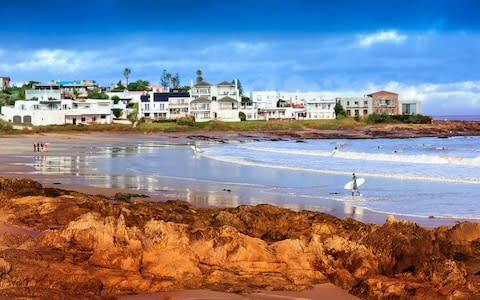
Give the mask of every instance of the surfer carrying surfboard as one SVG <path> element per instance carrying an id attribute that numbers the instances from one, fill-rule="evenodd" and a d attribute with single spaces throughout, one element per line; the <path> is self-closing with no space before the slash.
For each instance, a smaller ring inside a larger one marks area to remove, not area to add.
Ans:
<path id="1" fill-rule="evenodd" d="M 355 193 L 359 194 L 357 182 L 357 178 L 354 172 L 352 175 L 352 195 L 353 197 Z"/>
<path id="2" fill-rule="evenodd" d="M 345 190 L 350 190 L 352 194 L 352 198 L 355 194 L 360 195 L 360 193 L 358 189 L 365 181 L 365 179 L 363 178 L 358 178 L 354 172 L 352 175 L 352 180 L 345 184 L 344 187 Z"/>

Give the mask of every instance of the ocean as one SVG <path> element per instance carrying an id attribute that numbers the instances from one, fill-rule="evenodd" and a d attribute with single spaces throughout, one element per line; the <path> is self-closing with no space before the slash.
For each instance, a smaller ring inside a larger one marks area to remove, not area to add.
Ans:
<path id="1" fill-rule="evenodd" d="M 36 160 L 33 165 L 38 173 L 56 175 L 69 175 L 62 178 L 62 182 L 107 187 L 130 188 L 174 198 L 186 199 L 195 204 L 205 206 L 236 206 L 242 204 L 269 203 L 297 210 L 307 209 L 333 213 L 338 212 L 362 220 L 363 210 L 419 218 L 458 218 L 480 220 L 480 137 L 450 137 L 446 138 L 379 139 L 352 140 L 340 139 L 298 141 L 294 140 L 216 143 L 198 143 L 201 153 L 194 153 L 189 145 L 164 144 L 156 142 L 126 145 L 105 145 L 90 149 L 74 149 L 77 155 L 58 157 L 52 156 Z M 352 197 L 351 191 L 342 188 L 351 179 L 354 172 L 359 177 L 365 178 L 366 182 L 359 188 L 360 195 Z"/>
<path id="2" fill-rule="evenodd" d="M 480 115 L 442 115 L 438 116 L 433 116 L 433 119 L 436 120 L 450 120 L 469 121 L 480 121 Z"/>

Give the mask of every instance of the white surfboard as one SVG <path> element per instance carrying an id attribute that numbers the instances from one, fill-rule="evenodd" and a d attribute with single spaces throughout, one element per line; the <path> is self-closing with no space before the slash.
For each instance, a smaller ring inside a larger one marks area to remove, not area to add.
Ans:
<path id="1" fill-rule="evenodd" d="M 201 150 L 195 145 L 192 145 L 190 146 L 193 152 L 196 153 L 200 153 L 203 151 Z"/>
<path id="2" fill-rule="evenodd" d="M 348 190 L 352 190 L 353 186 L 353 180 L 349 182 L 344 185 L 344 189 Z M 365 179 L 363 178 L 357 178 L 357 187 L 361 186 L 365 181 Z"/>

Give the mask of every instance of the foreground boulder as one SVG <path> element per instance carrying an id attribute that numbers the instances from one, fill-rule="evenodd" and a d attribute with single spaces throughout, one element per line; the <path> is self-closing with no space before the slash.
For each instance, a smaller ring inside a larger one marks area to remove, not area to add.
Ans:
<path id="1" fill-rule="evenodd" d="M 220 209 L 198 208 L 180 200 L 155 203 L 145 201 L 117 202 L 107 198 L 53 189 L 43 189 L 36 181 L 0 179 L 0 212 L 9 223 L 32 229 L 31 234 L 0 233 L 0 298 L 31 297 L 47 297 L 52 299 L 107 298 L 125 294 L 171 290 L 201 288 L 244 293 L 260 289 L 275 290 L 304 290 L 315 284 L 329 281 L 364 299 L 475 299 L 480 293 L 480 227 L 473 223 L 461 223 L 451 228 L 442 227 L 429 231 L 413 223 L 390 220 L 383 225 L 364 224 L 350 219 L 342 220 L 326 214 L 308 211 L 296 212 L 269 205 L 249 206 Z"/>

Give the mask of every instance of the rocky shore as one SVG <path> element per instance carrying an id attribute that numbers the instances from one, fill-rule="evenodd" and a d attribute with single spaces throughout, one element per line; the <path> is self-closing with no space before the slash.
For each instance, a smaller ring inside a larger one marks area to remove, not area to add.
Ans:
<path id="1" fill-rule="evenodd" d="M 434 137 L 447 138 L 453 136 L 476 136 L 480 135 L 480 122 L 476 121 L 436 121 L 431 124 L 383 124 L 345 129 L 315 129 L 311 128 L 284 130 L 267 131 L 268 135 L 304 139 L 332 139 L 336 138 L 353 139 L 382 138 L 402 138 L 425 137 Z"/>
<path id="2" fill-rule="evenodd" d="M 480 223 L 460 223 L 453 227 L 444 227 L 428 230 L 413 223 L 390 219 L 382 225 L 365 224 L 349 219 L 339 219 L 326 214 L 308 211 L 296 212 L 268 205 L 242 206 L 235 208 L 199 208 L 182 201 L 151 202 L 144 200 L 115 201 L 111 198 L 43 187 L 37 182 L 25 179 L 0 179 L 0 220 L 20 230 L 3 229 L 0 233 L 0 298 L 99 299 L 115 298 L 120 295 L 180 289 L 207 289 L 245 293 L 260 290 L 304 290 L 317 283 L 330 282 L 363 299 L 479 299 L 480 289 Z"/>

